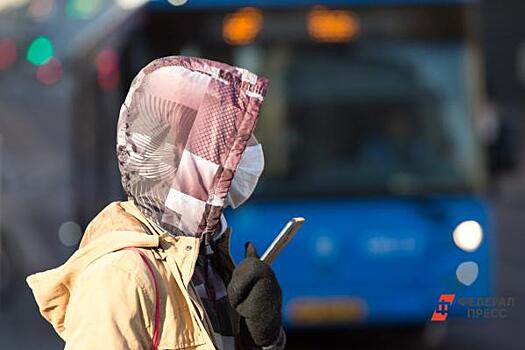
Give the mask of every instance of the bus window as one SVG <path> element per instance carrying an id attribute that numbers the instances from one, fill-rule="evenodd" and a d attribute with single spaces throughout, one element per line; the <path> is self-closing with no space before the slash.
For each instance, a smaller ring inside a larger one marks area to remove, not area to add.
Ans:
<path id="1" fill-rule="evenodd" d="M 417 43 L 372 43 L 356 48 L 328 48 L 314 45 L 283 54 L 283 48 L 266 48 L 263 73 L 270 77 L 273 84 L 265 105 L 257 133 L 266 150 L 267 166 L 258 192 L 270 196 L 369 194 L 373 193 L 418 194 L 444 192 L 471 191 L 479 181 L 480 168 L 465 83 L 465 48 L 463 44 Z"/>

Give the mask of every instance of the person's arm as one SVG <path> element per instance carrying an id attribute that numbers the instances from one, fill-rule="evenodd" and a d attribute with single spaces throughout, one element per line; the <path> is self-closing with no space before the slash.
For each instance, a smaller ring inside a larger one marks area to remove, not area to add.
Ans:
<path id="1" fill-rule="evenodd" d="M 247 243 L 246 248 L 246 258 L 234 269 L 231 280 L 228 286 L 228 296 L 231 304 L 241 317 L 240 339 L 244 349 L 280 350 L 285 348 L 286 339 L 282 324 L 281 306 L 282 302 L 281 288 L 270 266 L 260 260 L 252 243 Z"/>
<path id="2" fill-rule="evenodd" d="M 151 318 L 149 314 L 154 308 L 155 301 L 147 281 L 139 280 L 140 274 L 127 271 L 116 264 L 126 254 L 137 254 L 123 251 L 110 254 L 98 260 L 91 265 L 82 273 L 73 290 L 65 321 L 65 337 L 66 341 L 65 350 L 81 350 L 104 349 L 120 350 L 143 349 L 151 348 L 152 339 Z"/>

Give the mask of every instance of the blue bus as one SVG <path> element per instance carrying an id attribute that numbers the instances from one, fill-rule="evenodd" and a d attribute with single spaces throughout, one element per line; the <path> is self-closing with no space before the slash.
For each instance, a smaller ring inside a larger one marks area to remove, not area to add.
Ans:
<path id="1" fill-rule="evenodd" d="M 304 215 L 306 223 L 273 266 L 283 287 L 285 323 L 291 329 L 345 327 L 353 325 L 422 324 L 429 322 L 442 293 L 460 296 L 485 296 L 491 294 L 493 232 L 489 206 L 483 195 L 486 179 L 484 155 L 477 134 L 477 121 L 483 101 L 480 49 L 476 35 L 477 5 L 471 1 L 436 0 L 274 1 L 219 1 L 191 0 L 178 8 L 165 1 L 152 1 L 119 44 L 123 95 L 136 72 L 153 58 L 172 54 L 202 56 L 244 67 L 269 78 L 271 83 L 256 132 L 265 152 L 266 167 L 254 197 L 238 209 L 227 212 L 227 218 L 234 231 L 232 244 L 234 257 L 241 260 L 243 243 L 251 239 L 262 253 L 289 218 Z M 99 134 L 98 140 L 108 139 L 107 150 L 112 148 L 112 128 L 108 127 L 108 137 Z M 450 308 L 451 316 L 466 317 L 461 308 Z M 115 187 L 119 187 L 116 169 L 112 169 Z M 111 152 L 107 164 L 114 164 Z M 103 123 L 112 126 L 113 119 Z"/>
<path id="2" fill-rule="evenodd" d="M 350 325 L 354 323 L 385 324 L 411 324 L 429 322 L 441 294 L 454 294 L 458 297 L 489 295 L 491 286 L 491 266 L 490 249 L 492 237 L 489 207 L 482 196 L 485 168 L 476 133 L 476 119 L 481 101 L 478 48 L 468 24 L 471 9 L 463 4 L 431 6 L 345 6 L 341 2 L 328 8 L 261 9 L 265 22 L 257 41 L 232 48 L 232 63 L 250 68 L 271 79 L 271 87 L 256 131 L 266 154 L 266 168 L 253 200 L 227 215 L 234 230 L 233 243 L 237 259 L 241 258 L 243 242 L 251 238 L 263 250 L 289 217 L 304 216 L 307 223 L 274 266 L 283 287 L 286 323 L 292 328 Z M 315 37 L 311 29 L 314 16 L 324 16 L 325 38 Z M 359 26 L 354 33 L 337 31 L 344 14 Z M 455 308 L 457 315 L 466 316 L 463 309 Z M 334 33 L 329 32 L 330 21 L 334 21 Z"/>

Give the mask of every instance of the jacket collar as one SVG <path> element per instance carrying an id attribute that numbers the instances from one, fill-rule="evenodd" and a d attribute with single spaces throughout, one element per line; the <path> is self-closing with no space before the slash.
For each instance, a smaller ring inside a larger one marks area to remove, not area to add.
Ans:
<path id="1" fill-rule="evenodd" d="M 176 268 L 180 275 L 185 286 L 187 288 L 192 278 L 199 252 L 201 240 L 198 238 L 187 236 L 173 236 L 163 230 L 146 218 L 132 201 L 127 201 L 120 204 L 125 211 L 143 224 L 143 225 L 150 233 L 159 237 L 159 246 L 155 255 L 157 259 L 168 261 L 168 265 L 172 270 Z"/>

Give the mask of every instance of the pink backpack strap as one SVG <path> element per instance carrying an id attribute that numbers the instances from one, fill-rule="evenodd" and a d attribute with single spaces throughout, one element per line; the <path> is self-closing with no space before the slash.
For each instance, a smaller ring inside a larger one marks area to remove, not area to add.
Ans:
<path id="1" fill-rule="evenodd" d="M 139 254 L 146 266 L 154 282 L 155 294 L 155 308 L 154 329 L 152 341 L 152 350 L 158 350 L 159 340 L 160 317 L 159 306 L 159 299 L 158 282 L 152 266 L 148 258 L 145 253 L 141 250 L 137 248 L 133 247 L 122 248 L 125 250 L 131 250 L 135 251 Z"/>

